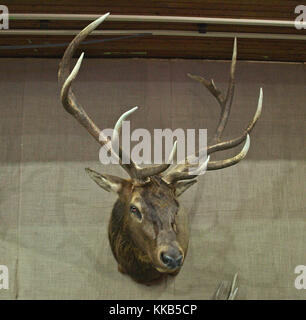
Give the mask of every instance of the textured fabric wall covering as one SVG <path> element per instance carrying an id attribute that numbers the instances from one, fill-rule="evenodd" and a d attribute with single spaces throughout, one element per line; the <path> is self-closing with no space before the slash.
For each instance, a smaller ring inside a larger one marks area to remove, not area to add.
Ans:
<path id="1" fill-rule="evenodd" d="M 305 158 L 305 135 L 306 69 L 304 64 L 253 63 L 237 62 L 237 88 L 230 122 L 225 135 L 229 137 L 238 134 L 255 112 L 260 85 L 264 90 L 264 106 L 262 116 L 252 134 L 250 151 L 246 159 L 237 166 L 215 172 L 209 172 L 181 198 L 192 217 L 192 233 L 190 247 L 183 269 L 176 278 L 160 286 L 148 287 L 137 284 L 118 272 L 108 244 L 107 227 L 110 212 L 115 196 L 102 191 L 86 176 L 84 168 L 88 166 L 97 170 L 125 175 L 117 166 L 102 166 L 98 161 L 98 145 L 60 106 L 56 79 L 58 60 L 43 60 L 1 59 L 0 67 L 0 264 L 9 266 L 10 290 L 0 290 L 0 299 L 210 299 L 221 280 L 229 280 L 237 270 L 240 274 L 238 299 L 306 299 L 306 290 L 297 290 L 294 286 L 296 265 L 306 265 Z M 219 87 L 225 88 L 228 76 L 229 62 L 178 60 L 84 60 L 75 88 L 80 100 L 92 117 L 104 128 L 113 126 L 119 115 L 129 107 L 137 105 L 141 107 L 132 117 L 132 128 L 208 128 L 209 132 L 213 130 L 218 114 L 218 105 L 203 87 L 186 77 L 187 72 L 204 74 L 213 78 Z"/>

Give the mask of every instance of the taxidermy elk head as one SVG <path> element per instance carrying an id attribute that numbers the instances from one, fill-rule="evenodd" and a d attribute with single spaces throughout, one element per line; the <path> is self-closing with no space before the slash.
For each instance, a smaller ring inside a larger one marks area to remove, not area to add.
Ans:
<path id="1" fill-rule="evenodd" d="M 128 180 L 107 174 L 101 174 L 90 169 L 85 169 L 90 177 L 103 189 L 117 194 L 118 198 L 114 205 L 109 224 L 109 239 L 112 251 L 118 263 L 119 271 L 126 273 L 139 282 L 147 284 L 160 280 L 167 275 L 175 275 L 180 271 L 187 253 L 189 238 L 189 225 L 188 216 L 179 204 L 178 197 L 197 181 L 197 170 L 191 175 L 189 170 L 193 165 L 188 157 L 185 162 L 174 165 L 172 169 L 168 170 L 175 151 L 175 144 L 168 163 L 141 168 L 132 161 L 128 164 L 123 164 L 122 157 L 124 151 L 120 146 L 118 155 L 120 164 L 130 177 Z M 222 134 L 227 123 L 234 95 L 234 77 L 236 61 L 236 40 L 235 38 L 228 90 L 225 97 L 212 81 L 208 81 L 200 76 L 188 75 L 203 84 L 216 99 L 221 109 L 219 122 L 211 145 L 207 147 L 207 160 L 205 164 L 207 170 L 216 170 L 228 167 L 237 163 L 245 157 L 249 148 L 250 140 L 249 135 L 260 115 L 263 95 L 261 89 L 257 110 L 254 117 L 247 127 L 240 136 L 228 141 L 221 140 Z M 101 131 L 79 104 L 71 88 L 72 83 L 78 73 L 83 57 L 83 52 L 71 73 L 70 70 L 71 60 L 80 43 L 95 29 L 104 21 L 108 13 L 90 24 L 75 37 L 66 50 L 60 64 L 58 77 L 61 88 L 61 101 L 67 112 L 74 116 L 77 120 L 95 139 L 101 146 L 109 148 L 110 139 L 101 135 Z M 241 152 L 232 158 L 216 161 L 210 161 L 209 156 L 213 153 L 235 147 L 244 143 Z M 115 126 L 114 132 L 119 133 L 122 122 L 135 108 L 121 116 Z"/>

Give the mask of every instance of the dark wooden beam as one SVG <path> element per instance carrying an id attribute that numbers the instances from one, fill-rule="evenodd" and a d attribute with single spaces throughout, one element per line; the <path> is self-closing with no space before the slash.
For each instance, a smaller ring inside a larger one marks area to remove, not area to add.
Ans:
<path id="1" fill-rule="evenodd" d="M 230 0 L 199 0 L 159 1 L 137 0 L 131 1 L 89 0 L 85 2 L 70 0 L 60 0 L 51 2 L 47 0 L 10 0 L 5 3 L 8 7 L 11 13 L 53 13 L 102 14 L 109 11 L 113 14 L 121 14 L 205 17 L 266 19 L 295 21 L 296 15 L 294 11 L 296 6 L 301 4 L 300 1 L 284 0 Z M 232 50 L 232 39 L 227 38 L 173 37 L 165 36 L 147 36 L 131 39 L 120 40 L 81 46 L 86 52 L 86 57 L 126 57 L 159 58 L 187 58 L 210 59 L 230 59 Z M 296 40 L 244 39 L 238 39 L 239 60 L 288 61 L 306 62 L 306 41 Z M 196 24 L 160 23 L 144 23 L 107 21 L 100 27 L 106 30 L 157 30 L 198 31 L 200 27 Z M 204 27 L 207 32 L 271 33 L 293 35 L 306 35 L 306 30 L 298 30 L 294 28 L 249 26 L 217 25 L 208 24 Z M 88 21 L 30 21 L 16 20 L 10 22 L 10 29 L 80 30 L 87 25 Z M 2 35 L 0 30 L 0 46 L 13 46 L 35 44 L 53 44 L 70 42 L 73 36 Z M 64 47 L 56 48 L 0 49 L 0 57 L 61 57 L 64 51 Z M 90 37 L 90 39 L 108 39 L 108 36 Z"/>

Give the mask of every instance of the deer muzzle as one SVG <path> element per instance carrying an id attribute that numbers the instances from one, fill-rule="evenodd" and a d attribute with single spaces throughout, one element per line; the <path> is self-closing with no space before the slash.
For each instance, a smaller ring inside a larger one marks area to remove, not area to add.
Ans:
<path id="1" fill-rule="evenodd" d="M 179 246 L 163 246 L 163 247 L 159 252 L 159 260 L 162 267 L 163 268 L 161 268 L 163 272 L 172 272 L 176 270 L 182 266 L 184 259 L 184 254 L 182 250 Z"/>

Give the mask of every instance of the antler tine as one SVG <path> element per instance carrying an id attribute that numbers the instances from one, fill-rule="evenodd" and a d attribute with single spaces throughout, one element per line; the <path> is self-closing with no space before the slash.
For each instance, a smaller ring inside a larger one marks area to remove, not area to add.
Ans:
<path id="1" fill-rule="evenodd" d="M 171 165 L 173 161 L 174 156 L 176 152 L 177 146 L 177 141 L 175 141 L 174 146 L 173 144 L 172 150 L 166 163 L 158 165 L 155 165 L 147 167 L 141 168 L 137 167 L 137 171 L 138 179 L 144 179 L 147 177 L 160 174 L 161 173 L 168 169 Z"/>
<path id="2" fill-rule="evenodd" d="M 234 43 L 232 59 L 231 65 L 229 85 L 228 86 L 226 97 L 224 97 L 222 93 L 216 86 L 213 80 L 209 81 L 202 77 L 194 75 L 188 74 L 189 77 L 198 81 L 201 83 L 211 92 L 218 102 L 221 108 L 221 112 L 219 122 L 217 126 L 213 140 L 218 143 L 219 141 L 228 121 L 233 100 L 235 84 L 234 78 L 235 72 L 237 52 L 237 40 L 235 37 Z"/>
<path id="3" fill-rule="evenodd" d="M 228 159 L 216 161 L 212 161 L 208 163 L 207 170 L 216 170 L 228 167 L 233 165 L 239 162 L 243 159 L 244 159 L 249 149 L 250 145 L 250 138 L 248 133 L 246 136 L 246 141 L 243 148 L 240 153 L 233 157 Z"/>
<path id="4" fill-rule="evenodd" d="M 92 136 L 103 146 L 108 142 L 107 138 L 101 140 L 99 139 L 101 131 L 91 119 L 77 100 L 71 88 L 72 82 L 76 77 L 80 68 L 84 55 L 84 53 L 82 53 L 71 73 L 70 74 L 70 70 L 71 60 L 76 50 L 81 42 L 100 24 L 105 20 L 109 13 L 107 13 L 96 20 L 90 24 L 77 35 L 71 42 L 67 48 L 62 59 L 60 63 L 58 75 L 58 80 L 61 87 L 61 100 L 63 105 L 67 112 L 73 115 L 81 125 L 83 125 Z"/>
<path id="5" fill-rule="evenodd" d="M 224 101 L 224 107 L 222 111 L 220 120 L 219 121 L 214 138 L 215 141 L 219 141 L 228 121 L 233 100 L 235 85 L 235 77 L 234 79 L 236 66 L 237 50 L 237 38 L 234 39 L 234 44 L 230 74 L 230 78 L 229 85 L 227 91 L 226 97 Z"/>
<path id="6" fill-rule="evenodd" d="M 225 150 L 236 147 L 237 146 L 243 142 L 246 138 L 248 134 L 250 134 L 261 114 L 262 110 L 263 96 L 263 91 L 260 87 L 260 91 L 257 108 L 255 114 L 253 118 L 242 134 L 236 138 L 218 143 L 210 146 L 207 149 L 207 155 L 209 155 L 215 152 Z M 208 170 L 210 170 L 210 166 L 208 166 Z M 202 150 L 199 152 L 203 152 L 203 148 Z"/>
<path id="7" fill-rule="evenodd" d="M 135 168 L 133 172 L 133 176 L 135 179 L 142 180 L 146 180 L 147 177 L 159 174 L 168 169 L 172 162 L 177 148 L 177 141 L 175 141 L 172 150 L 166 163 L 165 164 L 149 166 L 150 167 L 141 168 L 134 164 Z M 135 107 L 130 110 L 124 113 L 118 120 L 114 128 L 112 138 L 112 142 L 113 144 L 118 143 L 119 135 L 121 130 L 122 124 L 123 121 L 132 113 L 138 109 L 138 107 Z M 124 152 L 119 146 L 119 150 L 121 159 L 122 159 Z"/>
<path id="8" fill-rule="evenodd" d="M 80 68 L 85 53 L 82 53 L 71 73 L 70 72 L 71 60 L 76 50 L 81 42 L 95 29 L 108 17 L 109 13 L 107 13 L 91 23 L 78 34 L 71 42 L 67 48 L 60 63 L 58 75 L 58 80 L 61 87 L 61 100 L 63 105 L 67 112 L 74 116 L 79 123 L 98 141 L 100 145 L 110 150 L 112 149 L 112 145 L 110 143 L 110 139 L 104 136 L 101 131 L 88 115 L 77 100 L 71 88 L 72 83 L 76 77 Z M 143 168 L 139 168 L 131 159 L 129 164 L 122 163 L 123 151 L 119 145 L 119 153 L 118 155 L 120 164 L 132 178 L 142 180 L 149 176 L 158 174 L 166 170 L 171 164 L 164 164 Z M 116 123 L 114 133 L 116 139 L 118 136 L 122 122 L 130 113 L 134 112 L 138 108 L 134 108 L 123 114 Z"/>
<path id="9" fill-rule="evenodd" d="M 241 143 L 246 139 L 247 134 L 250 134 L 261 114 L 262 109 L 263 95 L 263 91 L 261 87 L 259 96 L 257 109 L 255 114 L 253 118 L 250 122 L 246 129 L 244 130 L 243 134 L 236 138 L 218 143 L 213 145 L 209 146 L 207 150 L 207 154 L 211 154 L 215 152 L 232 148 L 237 146 Z"/>
<path id="10" fill-rule="evenodd" d="M 246 136 L 246 140 L 245 144 L 240 153 L 233 157 L 228 159 L 216 161 L 210 161 L 210 157 L 209 154 L 206 160 L 197 170 L 191 171 L 190 169 L 193 165 L 189 163 L 185 164 L 180 164 L 175 167 L 166 175 L 162 178 L 168 183 L 173 183 L 177 181 L 193 179 L 197 177 L 202 171 L 206 166 L 206 170 L 216 170 L 228 167 L 234 165 L 244 159 L 249 149 L 250 145 L 250 138 L 248 133 Z"/>
<path id="11" fill-rule="evenodd" d="M 193 164 L 187 160 L 186 159 L 187 165 L 186 163 L 182 164 L 179 164 L 176 166 L 171 170 L 163 178 L 164 181 L 168 183 L 172 183 L 183 180 L 190 180 L 195 178 L 199 175 L 205 170 L 206 170 L 210 159 L 209 155 L 206 159 L 198 168 L 192 169 L 195 165 Z"/>

